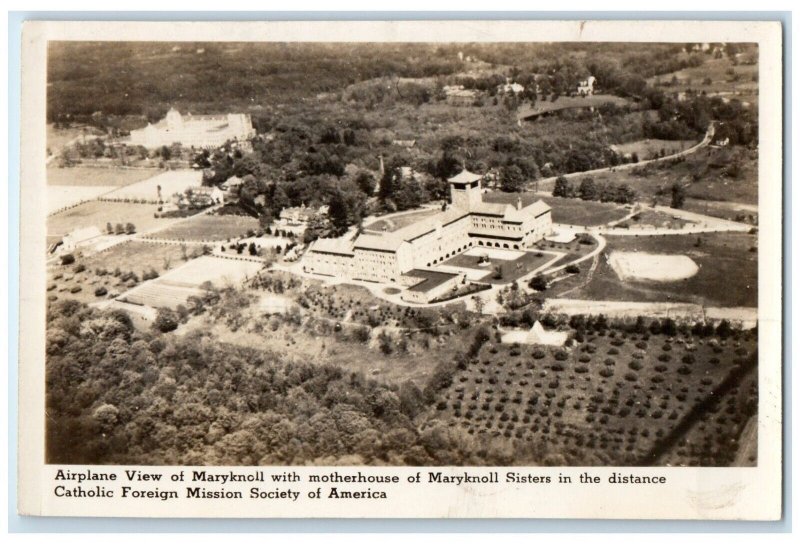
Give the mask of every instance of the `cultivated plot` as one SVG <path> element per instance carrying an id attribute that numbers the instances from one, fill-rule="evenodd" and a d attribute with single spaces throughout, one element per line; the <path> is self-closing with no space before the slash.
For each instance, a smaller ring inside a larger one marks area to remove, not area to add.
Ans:
<path id="1" fill-rule="evenodd" d="M 190 188 L 202 186 L 202 172 L 197 170 L 175 170 L 165 172 L 136 183 L 121 188 L 105 195 L 106 198 L 118 200 L 142 200 L 155 203 L 159 202 L 159 187 L 160 189 L 161 200 L 166 200 L 175 193 L 182 193 Z"/>

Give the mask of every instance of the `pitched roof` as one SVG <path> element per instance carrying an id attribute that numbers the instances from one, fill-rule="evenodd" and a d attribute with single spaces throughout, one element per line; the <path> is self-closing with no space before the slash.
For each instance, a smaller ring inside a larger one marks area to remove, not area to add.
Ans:
<path id="1" fill-rule="evenodd" d="M 309 251 L 339 254 L 353 256 L 353 243 L 349 238 L 345 237 L 343 238 L 320 238 L 314 241 L 309 247 Z"/>
<path id="2" fill-rule="evenodd" d="M 468 183 L 482 179 L 483 175 L 472 173 L 465 169 L 458 174 L 448 179 L 448 183 Z"/>

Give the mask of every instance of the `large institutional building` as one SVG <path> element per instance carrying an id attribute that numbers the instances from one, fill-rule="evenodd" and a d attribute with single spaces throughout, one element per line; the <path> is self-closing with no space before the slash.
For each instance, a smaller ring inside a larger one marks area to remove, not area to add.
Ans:
<path id="1" fill-rule="evenodd" d="M 409 286 L 420 282 L 420 277 L 437 265 L 473 247 L 488 247 L 520 250 L 538 241 L 551 232 L 551 208 L 541 200 L 524 207 L 519 199 L 517 205 L 482 202 L 481 176 L 465 170 L 449 180 L 452 204 L 444 211 L 392 232 L 376 233 L 365 232 L 353 238 L 319 239 L 310 246 L 304 261 L 305 270 L 312 273 L 382 283 L 398 283 Z"/>
<path id="2" fill-rule="evenodd" d="M 254 136 L 255 132 L 250 115 L 244 114 L 231 114 L 216 116 L 194 116 L 190 114 L 183 116 L 174 108 L 169 110 L 165 118 L 154 125 L 149 123 L 145 128 L 131 131 L 130 140 L 131 145 L 141 145 L 147 148 L 155 148 L 179 143 L 185 147 L 206 148 L 219 146 L 230 140 L 244 141 Z"/>

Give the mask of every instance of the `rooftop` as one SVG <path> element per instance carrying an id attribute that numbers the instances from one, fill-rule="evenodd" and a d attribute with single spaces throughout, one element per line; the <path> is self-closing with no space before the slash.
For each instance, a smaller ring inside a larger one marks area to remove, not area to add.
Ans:
<path id="1" fill-rule="evenodd" d="M 448 179 L 448 183 L 469 183 L 480 180 L 484 177 L 482 175 L 473 173 L 465 169 L 458 174 Z"/>
<path id="2" fill-rule="evenodd" d="M 408 288 L 408 291 L 417 292 L 426 292 L 452 279 L 456 274 L 447 273 L 438 271 L 417 269 L 414 269 L 404 274 L 407 276 L 420 279 L 421 281 Z"/>

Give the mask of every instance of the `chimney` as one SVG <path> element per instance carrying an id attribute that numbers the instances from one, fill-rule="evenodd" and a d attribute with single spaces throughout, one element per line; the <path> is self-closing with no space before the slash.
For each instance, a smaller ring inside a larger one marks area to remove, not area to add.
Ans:
<path id="1" fill-rule="evenodd" d="M 522 201 L 521 196 L 518 195 L 517 206 L 517 210 L 521 210 L 522 208 Z"/>

